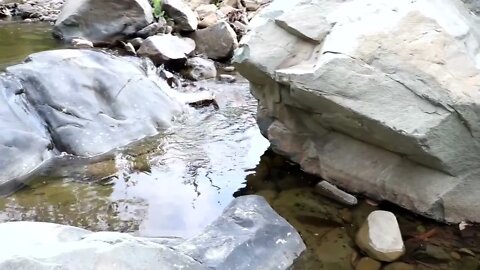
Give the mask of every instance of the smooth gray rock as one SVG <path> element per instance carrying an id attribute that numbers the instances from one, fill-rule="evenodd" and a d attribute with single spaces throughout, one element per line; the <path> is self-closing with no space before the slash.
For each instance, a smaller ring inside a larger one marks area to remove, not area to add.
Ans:
<path id="1" fill-rule="evenodd" d="M 175 248 L 213 269 L 222 270 L 232 269 L 243 270 L 289 269 L 295 259 L 305 250 L 305 246 L 297 231 L 275 212 L 261 196 L 252 195 L 237 198 L 227 207 L 219 218 L 210 225 L 199 235 L 186 241 Z"/>
<path id="2" fill-rule="evenodd" d="M 149 78 L 144 68 L 140 63 L 113 56 L 105 53 L 86 50 L 58 50 L 32 54 L 25 63 L 7 68 L 7 72 L 20 79 L 28 101 L 45 121 L 54 142 L 55 147 L 60 151 L 79 156 L 95 156 L 112 150 L 148 136 L 155 135 L 170 125 L 172 119 L 183 110 L 180 103 L 168 94 L 170 90 L 165 82 L 160 84 Z"/>
<path id="3" fill-rule="evenodd" d="M 478 205 L 476 184 L 480 181 L 478 170 L 480 162 L 480 96 L 478 89 L 480 74 L 477 54 L 480 47 L 479 20 L 458 0 L 417 1 L 361 0 L 340 1 L 332 0 L 312 0 L 298 1 L 276 0 L 261 11 L 249 24 L 251 30 L 243 38 L 233 60 L 238 71 L 251 82 L 251 92 L 259 101 L 257 121 L 263 134 L 271 141 L 273 149 L 300 164 L 305 171 L 321 176 L 347 191 L 366 194 L 378 200 L 389 200 L 411 210 L 439 220 L 454 222 L 465 220 L 480 222 L 480 214 L 474 210 Z M 310 14 L 308 21 L 292 20 L 300 14 Z"/>
<path id="4" fill-rule="evenodd" d="M 191 54 L 195 48 L 195 42 L 188 38 L 181 38 L 168 34 L 160 35 L 152 36 L 146 39 L 142 44 L 137 52 L 139 56 L 144 56 L 150 58 L 156 65 L 160 65 L 165 63 L 169 61 L 178 61 L 183 63 L 187 60 L 187 55 Z"/>
<path id="5" fill-rule="evenodd" d="M 111 43 L 117 40 L 133 34 L 153 22 L 153 18 L 152 9 L 148 0 L 67 0 L 56 22 L 53 30 L 56 37 L 69 42 L 74 38 L 80 38 L 89 40 L 95 43 Z"/>
<path id="6" fill-rule="evenodd" d="M 304 39 L 318 43 L 322 41 L 329 32 L 333 26 L 327 20 L 327 18 L 323 18 L 314 20 L 308 19 L 314 17 L 322 17 L 322 12 L 328 10 L 324 5 L 320 6 L 314 2 L 308 4 L 302 5 L 294 9 L 283 14 L 275 19 L 276 23 L 287 31 Z M 329 4 L 327 0 L 325 4 Z M 305 19 L 298 19 L 303 18 Z"/>
<path id="7" fill-rule="evenodd" d="M 0 269 L 5 270 L 92 270 L 107 269 L 130 270 L 152 270 L 156 269 L 175 270 L 181 269 L 192 270 L 204 270 L 208 269 L 193 259 L 166 246 L 147 239 L 134 237 L 127 234 L 112 232 L 101 232 L 93 233 L 89 231 L 74 227 L 49 223 L 22 222 L 0 223 L 0 236 L 11 244 L 8 249 L 2 249 L 0 256 Z"/>
<path id="8" fill-rule="evenodd" d="M 0 238 L 10 245 L 0 251 L 0 269 L 5 270 L 95 270 L 104 269 L 127 270 L 148 270 L 169 269 L 204 270 L 210 269 L 225 270 L 229 269 L 248 270 L 289 270 L 293 262 L 305 248 L 302 240 L 294 228 L 276 213 L 261 196 L 243 196 L 235 199 L 218 219 L 197 236 L 189 240 L 176 239 L 135 237 L 128 234 L 112 232 L 92 232 L 74 227 L 49 223 L 23 222 L 13 222 L 0 224 Z"/>
<path id="9" fill-rule="evenodd" d="M 6 75 L 0 75 L 0 178 L 0 194 L 7 194 L 16 190 L 23 179 L 36 169 L 53 155 L 53 146 L 47 130 L 32 106 L 28 104 L 27 99 L 22 86 L 17 79 Z"/>
<path id="10" fill-rule="evenodd" d="M 164 10 L 168 17 L 172 18 L 174 20 L 176 29 L 180 31 L 185 31 L 190 32 L 196 30 L 198 25 L 198 20 L 196 15 L 188 5 L 182 0 L 162 0 L 162 10 Z"/>
<path id="11" fill-rule="evenodd" d="M 182 73 L 188 78 L 194 80 L 201 80 L 206 79 L 215 78 L 217 74 L 217 70 L 213 61 L 199 57 L 194 57 L 187 60 L 186 65 L 186 69 Z"/>
<path id="12" fill-rule="evenodd" d="M 234 51 L 238 46 L 237 36 L 235 32 L 228 23 L 224 21 L 219 22 L 206 28 L 198 30 L 191 36 L 195 41 L 197 46 L 196 49 L 198 52 L 205 55 L 209 58 L 216 60 L 223 60 L 228 58 L 232 56 Z"/>

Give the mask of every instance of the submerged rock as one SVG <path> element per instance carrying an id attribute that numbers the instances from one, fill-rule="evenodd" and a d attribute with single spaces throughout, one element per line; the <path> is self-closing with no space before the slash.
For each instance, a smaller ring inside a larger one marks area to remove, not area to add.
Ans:
<path id="1" fill-rule="evenodd" d="M 188 78 L 194 80 L 199 80 L 206 79 L 215 78 L 217 74 L 215 64 L 213 61 L 199 57 L 194 57 L 187 60 L 186 65 L 186 69 L 182 73 Z"/>
<path id="2" fill-rule="evenodd" d="M 220 217 L 210 225 L 199 235 L 173 248 L 194 258 L 206 266 L 219 270 L 225 270 L 229 269 L 246 270 L 289 269 L 295 259 L 305 250 L 305 246 L 297 231 L 273 210 L 268 204 L 263 197 L 252 195 L 237 198 L 228 206 Z"/>
<path id="3" fill-rule="evenodd" d="M 174 20 L 177 30 L 190 32 L 196 30 L 198 25 L 198 20 L 196 15 L 188 5 L 182 0 L 162 0 L 162 10 L 164 10 L 168 17 L 172 18 Z"/>
<path id="4" fill-rule="evenodd" d="M 95 43 L 111 43 L 117 40 L 135 33 L 153 22 L 153 18 L 152 9 L 148 0 L 67 0 L 54 26 L 54 35 L 59 38 L 68 42 L 74 38 L 80 38 L 89 40 Z"/>
<path id="5" fill-rule="evenodd" d="M 355 266 L 355 270 L 380 270 L 381 266 L 381 263 L 375 260 L 368 257 L 364 257 L 359 260 Z"/>
<path id="6" fill-rule="evenodd" d="M 416 266 L 401 262 L 396 262 L 389 264 L 384 267 L 383 270 L 415 270 L 415 267 Z"/>
<path id="7" fill-rule="evenodd" d="M 53 155 L 53 144 L 44 123 L 39 118 L 34 108 L 28 102 L 22 86 L 19 81 L 15 78 L 0 75 L 0 178 L 0 194 L 8 194 L 16 190 L 21 183 L 23 179 Z"/>
<path id="8" fill-rule="evenodd" d="M 136 237 L 127 234 L 112 232 L 92 232 L 74 227 L 49 223 L 21 222 L 0 223 L 0 238 L 9 243 L 9 248 L 0 252 L 0 269 L 5 270 L 33 269 L 50 270 L 64 269 L 69 270 L 87 270 L 110 269 L 135 270 L 177 269 L 206 270 L 213 266 L 218 270 L 227 269 L 249 270 L 288 269 L 305 247 L 298 233 L 282 218 L 271 209 L 263 198 L 256 196 L 246 196 L 235 199 L 225 210 L 221 217 L 198 236 L 183 242 L 179 239 L 167 241 Z"/>
<path id="9" fill-rule="evenodd" d="M 257 118 L 261 131 L 270 141 L 274 150 L 300 164 L 305 171 L 331 180 L 333 184 L 356 193 L 364 193 L 375 200 L 387 200 L 414 211 L 439 220 L 458 222 L 465 220 L 480 222 L 478 191 L 480 187 L 478 165 L 480 161 L 480 123 L 478 113 L 480 109 L 480 73 L 477 54 L 480 46 L 479 21 L 460 1 L 450 0 L 428 1 L 353 0 L 349 1 L 319 0 L 295 1 L 277 0 L 261 11 L 249 24 L 250 31 L 244 37 L 234 59 L 239 72 L 251 82 L 251 91 L 259 101 Z M 307 21 L 291 20 L 300 14 L 310 14 Z"/>
<path id="10" fill-rule="evenodd" d="M 353 206 L 357 204 L 358 202 L 356 198 L 356 197 L 341 190 L 327 181 L 320 181 L 315 187 L 315 191 L 320 194 L 346 205 Z"/>
<path id="11" fill-rule="evenodd" d="M 356 236 L 356 244 L 371 257 L 380 261 L 391 262 L 396 260 L 402 256 L 405 252 L 405 248 L 400 230 L 395 215 L 390 212 L 377 210 L 371 213 L 358 232 Z"/>

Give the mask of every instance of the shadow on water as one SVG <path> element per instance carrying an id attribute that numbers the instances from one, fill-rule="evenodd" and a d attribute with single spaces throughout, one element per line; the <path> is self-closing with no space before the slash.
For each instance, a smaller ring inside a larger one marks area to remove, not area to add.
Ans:
<path id="1" fill-rule="evenodd" d="M 261 158 L 261 161 L 247 178 L 246 186 L 238 191 L 235 195 L 256 194 L 264 196 L 273 208 L 296 228 L 300 233 L 306 244 L 308 249 L 297 261 L 294 269 L 301 270 L 305 269 L 318 270 L 345 270 L 356 269 L 354 266 L 358 259 L 365 256 L 355 245 L 355 234 L 366 218 L 372 211 L 380 209 L 392 211 L 397 217 L 401 229 L 407 253 L 399 260 L 408 264 L 412 268 L 392 268 L 402 270 L 452 269 L 457 270 L 480 270 L 479 256 L 480 252 L 480 226 L 471 226 L 461 232 L 457 226 L 451 226 L 440 224 L 413 214 L 390 204 L 382 203 L 377 206 L 373 206 L 362 199 L 357 206 L 349 208 L 316 194 L 313 188 L 319 179 L 301 171 L 299 167 L 268 150 Z"/>

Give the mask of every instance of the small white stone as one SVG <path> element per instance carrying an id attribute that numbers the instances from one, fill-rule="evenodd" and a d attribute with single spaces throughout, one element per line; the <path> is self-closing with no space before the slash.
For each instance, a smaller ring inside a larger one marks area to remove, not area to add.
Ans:
<path id="1" fill-rule="evenodd" d="M 371 213 L 358 232 L 356 238 L 357 245 L 371 257 L 378 260 L 389 262 L 396 260 L 405 253 L 405 248 L 399 226 L 395 216 L 392 212 L 378 210 Z"/>

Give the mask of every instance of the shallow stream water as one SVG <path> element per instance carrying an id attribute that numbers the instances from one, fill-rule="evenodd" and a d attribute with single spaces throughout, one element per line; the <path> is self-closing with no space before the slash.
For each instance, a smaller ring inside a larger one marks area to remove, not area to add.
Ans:
<path id="1" fill-rule="evenodd" d="M 21 62 L 23 59 L 31 53 L 50 49 L 60 46 L 53 38 L 51 34 L 51 25 L 47 23 L 38 23 L 32 24 L 4 21 L 3 23 L 0 19 L 0 71 L 6 67 L 15 63 Z"/>
<path id="2" fill-rule="evenodd" d="M 27 220 L 52 222 L 77 226 L 92 230 L 110 230 L 128 232 L 147 237 L 171 236 L 188 237 L 197 233 L 218 216 L 226 205 L 236 196 L 247 194 L 258 194 L 264 196 L 272 206 L 300 232 L 308 247 L 307 252 L 296 262 L 295 269 L 341 270 L 354 269 L 353 264 L 362 255 L 353 242 L 356 230 L 370 212 L 380 208 L 391 210 L 397 215 L 407 248 L 407 255 L 401 260 L 415 266 L 415 269 L 444 269 L 479 270 L 480 235 L 476 226 L 460 232 L 457 227 L 439 224 L 422 218 L 387 204 L 373 206 L 362 200 L 355 208 L 348 208 L 315 194 L 313 187 L 320 179 L 304 173 L 296 166 L 267 150 L 268 142 L 260 134 L 255 122 L 256 102 L 249 92 L 247 81 L 241 80 L 231 84 L 214 81 L 200 82 L 195 85 L 186 84 L 184 90 L 204 88 L 214 92 L 217 96 L 218 108 L 209 107 L 191 110 L 185 118 L 180 120 L 166 133 L 140 142 L 119 151 L 115 157 L 93 164 L 73 168 L 67 164 L 58 169 L 64 172 L 62 177 L 46 177 L 38 179 L 25 188 L 8 197 L 0 198 L 0 221 Z M 50 26 L 39 24 L 0 24 L 0 68 L 19 62 L 30 53 L 60 47 L 50 36 Z"/>

